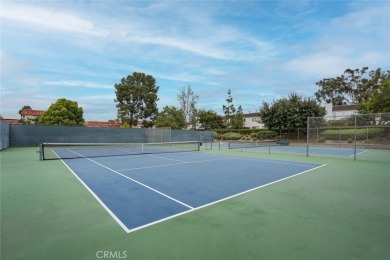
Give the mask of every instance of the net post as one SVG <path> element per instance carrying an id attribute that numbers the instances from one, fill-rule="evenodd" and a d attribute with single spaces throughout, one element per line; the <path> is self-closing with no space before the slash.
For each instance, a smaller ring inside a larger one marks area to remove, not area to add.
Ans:
<path id="1" fill-rule="evenodd" d="M 43 143 L 41 143 L 38 145 L 39 149 L 39 160 L 42 161 L 43 161 L 44 157 L 44 154 Z"/>

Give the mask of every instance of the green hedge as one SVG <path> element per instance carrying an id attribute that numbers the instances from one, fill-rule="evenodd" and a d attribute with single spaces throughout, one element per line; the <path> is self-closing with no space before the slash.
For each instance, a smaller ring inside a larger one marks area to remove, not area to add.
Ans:
<path id="1" fill-rule="evenodd" d="M 213 129 L 213 133 L 214 132 L 218 134 L 224 134 L 230 132 L 239 133 L 243 135 L 250 135 L 252 133 L 256 133 L 264 131 L 268 131 L 268 129 L 262 128 L 260 129 Z"/>
<path id="2" fill-rule="evenodd" d="M 355 136 L 355 129 L 351 128 L 352 129 L 329 129 L 321 131 L 319 134 L 320 137 L 323 138 L 330 140 L 346 140 L 350 139 L 354 140 Z M 369 139 L 370 138 L 378 137 L 386 135 L 385 134 L 385 129 L 383 128 L 363 128 L 361 129 L 357 129 L 356 132 L 356 139 L 359 140 L 363 140 L 367 139 L 367 134 Z"/>
<path id="3" fill-rule="evenodd" d="M 223 134 L 219 137 L 222 137 L 219 139 L 226 140 L 237 140 L 241 139 L 242 135 L 239 133 L 232 132 L 228 132 L 228 133 Z"/>

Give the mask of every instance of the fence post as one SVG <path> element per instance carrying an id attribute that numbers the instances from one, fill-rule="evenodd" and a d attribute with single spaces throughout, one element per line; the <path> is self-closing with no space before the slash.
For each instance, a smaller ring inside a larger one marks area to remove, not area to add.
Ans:
<path id="1" fill-rule="evenodd" d="M 355 138 L 354 143 L 354 161 L 356 161 L 356 147 L 357 131 L 357 116 L 355 113 L 355 133 L 354 140 Z"/>
<path id="2" fill-rule="evenodd" d="M 300 142 L 299 133 L 300 129 L 298 127 L 298 145 Z"/>
<path id="3" fill-rule="evenodd" d="M 308 117 L 307 120 L 307 141 L 306 154 L 308 158 L 309 156 L 309 150 L 310 134 L 310 117 Z"/>

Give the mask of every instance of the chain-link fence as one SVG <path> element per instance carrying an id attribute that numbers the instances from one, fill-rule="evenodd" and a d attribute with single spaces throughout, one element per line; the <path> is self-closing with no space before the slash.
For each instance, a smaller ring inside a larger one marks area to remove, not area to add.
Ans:
<path id="1" fill-rule="evenodd" d="M 390 113 L 376 113 L 374 114 L 355 114 L 347 116 L 312 117 L 308 118 L 306 133 L 307 141 L 307 156 L 309 156 L 311 147 L 328 147 L 349 149 L 353 149 L 353 156 L 356 161 L 356 155 L 365 149 L 390 149 Z"/>
<path id="2" fill-rule="evenodd" d="M 171 128 L 169 127 L 165 127 L 167 128 L 146 128 L 145 131 L 146 129 L 145 135 L 146 133 L 146 138 L 145 138 L 147 143 L 156 143 L 171 142 Z"/>
<path id="3" fill-rule="evenodd" d="M 212 142 L 212 131 L 181 130 L 172 130 L 169 128 L 146 129 L 142 128 L 104 128 L 82 127 L 56 126 L 26 125 L 9 125 L 9 146 L 35 146 L 41 143 L 163 143 L 168 142 L 195 141 Z M 7 138 L 6 131 L 1 130 L 2 134 Z"/>

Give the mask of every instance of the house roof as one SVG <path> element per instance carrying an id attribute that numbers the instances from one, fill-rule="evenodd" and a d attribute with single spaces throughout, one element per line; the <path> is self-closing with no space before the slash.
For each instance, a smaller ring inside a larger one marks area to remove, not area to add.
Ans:
<path id="1" fill-rule="evenodd" d="M 40 116 L 46 111 L 38 110 L 24 109 L 21 113 L 22 116 Z"/>
<path id="2" fill-rule="evenodd" d="M 332 111 L 336 112 L 337 111 L 352 111 L 356 110 L 357 106 L 356 104 L 352 105 L 339 105 L 333 106 Z"/>
<path id="3" fill-rule="evenodd" d="M 0 121 L 1 121 L 8 124 L 22 124 L 22 122 L 18 119 L 6 119 L 2 117 L 0 117 Z"/>
<path id="4" fill-rule="evenodd" d="M 118 128 L 120 125 L 120 123 L 115 121 L 114 122 L 110 122 L 94 121 L 88 121 L 84 123 L 84 126 L 89 127 L 109 128 Z"/>
<path id="5" fill-rule="evenodd" d="M 245 117 L 243 118 L 248 118 L 257 117 L 255 118 L 259 117 L 259 114 L 258 113 L 249 113 L 242 115 Z"/>

